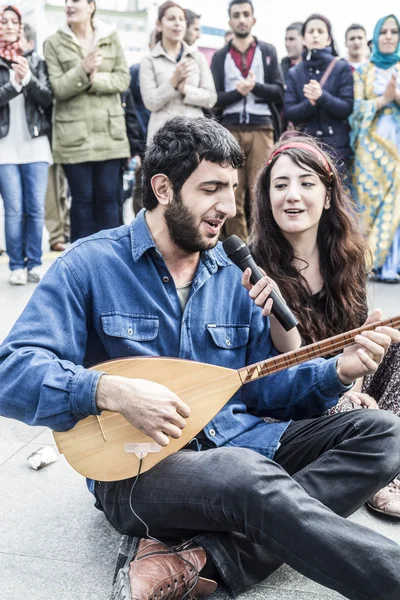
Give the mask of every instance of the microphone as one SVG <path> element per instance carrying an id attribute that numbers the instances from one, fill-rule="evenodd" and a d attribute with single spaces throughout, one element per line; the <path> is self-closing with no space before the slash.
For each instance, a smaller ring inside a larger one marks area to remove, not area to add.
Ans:
<path id="1" fill-rule="evenodd" d="M 229 259 L 244 272 L 249 266 L 252 272 L 250 280 L 254 286 L 263 276 L 256 264 L 247 245 L 236 235 L 232 235 L 223 241 L 223 247 Z M 287 305 L 276 291 L 272 290 L 269 296 L 273 301 L 272 313 L 287 332 L 298 325 L 298 321 Z"/>

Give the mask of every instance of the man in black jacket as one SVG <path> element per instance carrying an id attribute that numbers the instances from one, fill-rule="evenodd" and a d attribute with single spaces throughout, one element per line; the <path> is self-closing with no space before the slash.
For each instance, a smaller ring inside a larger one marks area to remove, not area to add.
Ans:
<path id="1" fill-rule="evenodd" d="M 283 103 L 283 81 L 274 46 L 257 40 L 251 33 L 255 21 L 252 1 L 231 0 L 229 7 L 229 25 L 234 35 L 233 40 L 215 54 L 211 64 L 212 71 L 218 96 L 216 105 L 222 124 L 229 129 L 240 144 L 246 155 L 246 164 L 239 174 L 239 186 L 236 192 L 236 216 L 225 223 L 225 235 L 235 234 L 247 242 L 248 232 L 245 209 L 245 199 L 248 197 L 250 212 L 254 197 L 254 184 L 257 173 L 269 154 L 276 138 L 280 136 L 281 128 L 279 114 L 276 106 Z"/>

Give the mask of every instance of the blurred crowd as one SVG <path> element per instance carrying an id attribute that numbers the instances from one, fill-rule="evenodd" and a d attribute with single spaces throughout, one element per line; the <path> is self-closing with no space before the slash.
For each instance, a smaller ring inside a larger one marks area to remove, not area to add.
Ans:
<path id="1" fill-rule="evenodd" d="M 43 55 L 35 50 L 35 31 L 24 21 L 19 9 L 11 5 L 4 8 L 0 23 L 0 193 L 4 203 L 6 248 L 9 259 L 11 285 L 20 285 L 41 280 L 42 232 L 46 223 L 51 251 L 63 251 L 68 243 L 123 223 L 123 203 L 132 198 L 135 215 L 141 208 L 141 162 L 147 143 L 168 119 L 177 115 L 192 117 L 205 116 L 219 120 L 239 142 L 246 155 L 246 165 L 241 169 L 236 197 L 237 215 L 226 222 L 224 235 L 236 234 L 246 242 L 255 199 L 256 177 L 284 130 L 293 130 L 313 137 L 328 151 L 357 208 L 358 215 L 372 252 L 371 279 L 392 283 L 400 282 L 400 60 L 399 21 L 394 15 L 384 16 L 377 23 L 370 41 L 362 24 L 350 24 L 346 32 L 347 57 L 339 58 L 331 23 L 324 15 L 314 13 L 301 22 L 289 24 L 285 33 L 287 56 L 279 61 L 274 46 L 252 35 L 255 19 L 253 3 L 233 0 L 228 5 L 228 27 L 223 48 L 215 52 L 210 65 L 195 45 L 201 34 L 201 16 L 170 0 L 160 6 L 148 50 L 141 62 L 128 68 L 116 30 L 96 17 L 95 0 L 65 0 L 65 24 L 44 42 Z"/>

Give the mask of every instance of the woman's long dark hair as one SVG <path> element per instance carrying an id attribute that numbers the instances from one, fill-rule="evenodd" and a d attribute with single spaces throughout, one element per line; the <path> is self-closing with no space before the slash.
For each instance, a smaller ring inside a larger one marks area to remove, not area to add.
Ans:
<path id="1" fill-rule="evenodd" d="M 318 146 L 314 139 L 306 136 L 295 135 L 291 132 L 283 135 L 274 150 L 292 141 L 301 142 L 318 149 L 325 157 L 332 174 L 331 181 L 325 165 L 315 154 L 299 147 L 284 150 L 273 159 L 270 165 L 264 166 L 260 173 L 256 186 L 256 201 L 254 206 L 250 239 L 251 251 L 256 261 L 278 285 L 282 294 L 300 322 L 299 331 L 306 343 L 317 341 L 360 326 L 365 320 L 367 313 L 366 284 L 367 276 L 368 244 L 360 229 L 355 209 L 351 200 L 345 193 L 337 171 L 329 155 Z M 294 264 L 296 258 L 294 250 L 279 228 L 272 214 L 270 199 L 270 181 L 271 169 L 282 154 L 289 156 L 297 166 L 309 168 L 318 176 L 330 193 L 330 208 L 323 211 L 319 225 L 317 241 L 323 286 L 316 306 L 306 280 Z"/>
<path id="2" fill-rule="evenodd" d="M 158 17 L 157 19 L 160 23 L 166 12 L 169 8 L 174 7 L 181 9 L 185 17 L 185 11 L 180 5 L 175 2 L 171 0 L 168 0 L 165 2 L 159 7 L 158 12 Z M 158 30 L 155 36 L 155 42 L 158 43 L 162 38 L 162 32 Z"/>

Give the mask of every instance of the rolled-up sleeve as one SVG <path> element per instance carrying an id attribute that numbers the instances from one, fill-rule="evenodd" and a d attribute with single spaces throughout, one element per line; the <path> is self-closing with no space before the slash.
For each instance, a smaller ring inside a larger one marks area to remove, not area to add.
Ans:
<path id="1" fill-rule="evenodd" d="M 92 414 L 99 414 L 96 404 L 96 387 L 102 372 L 87 370 L 83 366 L 87 342 L 89 303 L 87 292 L 69 265 L 61 257 L 51 268 L 37 288 L 27 306 L 0 348 L 0 414 L 33 425 L 47 426 L 57 431 L 69 430 L 80 420 Z"/>

